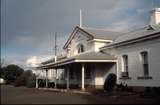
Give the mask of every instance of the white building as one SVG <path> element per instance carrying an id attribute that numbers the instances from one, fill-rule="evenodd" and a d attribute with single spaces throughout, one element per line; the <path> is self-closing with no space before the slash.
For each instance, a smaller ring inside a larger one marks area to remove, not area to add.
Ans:
<path id="1" fill-rule="evenodd" d="M 123 34 L 116 32 L 112 32 L 105 30 L 89 28 L 81 27 L 75 27 L 72 33 L 67 41 L 63 47 L 67 54 L 64 58 L 58 59 L 57 62 L 50 62 L 43 64 L 40 68 L 47 70 L 55 68 L 59 69 L 64 69 L 64 83 L 68 89 L 73 85 L 75 85 L 83 90 L 89 86 L 97 88 L 102 88 L 108 75 L 112 73 L 117 76 L 117 83 L 119 84 L 121 83 L 126 84 L 129 86 L 141 86 L 160 87 L 160 70 L 159 72 L 160 59 L 159 55 L 160 51 L 160 9 L 156 9 L 152 11 L 152 12 L 150 25 L 147 26 L 138 30 Z"/>
<path id="2" fill-rule="evenodd" d="M 64 80 L 64 84 L 65 83 L 67 82 L 67 87 L 68 89 L 70 84 L 71 88 L 73 86 L 82 87 L 80 88 L 84 89 L 89 86 L 97 88 L 102 88 L 105 80 L 108 74 L 111 73 L 115 73 L 116 71 L 116 62 L 117 62 L 116 58 L 112 55 L 101 52 L 99 52 L 99 48 L 103 47 L 111 43 L 118 37 L 120 33 L 107 31 L 105 30 L 89 28 L 79 27 L 75 27 L 75 28 L 67 41 L 64 46 L 64 50 L 67 52 L 67 56 L 62 59 L 57 59 L 57 63 L 53 62 L 46 64 L 41 68 L 46 69 L 52 69 L 50 68 L 64 69 L 66 76 L 66 80 Z"/>
<path id="3" fill-rule="evenodd" d="M 159 57 L 160 49 L 160 8 L 157 8 L 151 12 L 151 21 L 150 25 L 140 29 L 125 34 L 119 37 L 111 44 L 100 49 L 102 50 L 109 53 L 116 55 L 118 61 L 117 65 L 118 69 L 117 74 L 118 83 L 128 84 L 126 85 L 131 86 L 151 87 L 160 87 L 160 69 L 159 71 L 160 65 L 160 55 Z"/>

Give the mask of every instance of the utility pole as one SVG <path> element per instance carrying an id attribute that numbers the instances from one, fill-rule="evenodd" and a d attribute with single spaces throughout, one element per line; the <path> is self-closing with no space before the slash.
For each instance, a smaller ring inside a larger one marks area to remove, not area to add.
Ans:
<path id="1" fill-rule="evenodd" d="M 55 63 L 57 60 L 57 32 L 55 32 L 55 44 L 54 48 L 55 52 Z"/>
<path id="2" fill-rule="evenodd" d="M 57 32 L 55 32 L 55 44 L 54 48 L 55 52 L 55 64 L 57 60 Z M 57 69 L 55 67 L 55 88 L 57 88 Z"/>

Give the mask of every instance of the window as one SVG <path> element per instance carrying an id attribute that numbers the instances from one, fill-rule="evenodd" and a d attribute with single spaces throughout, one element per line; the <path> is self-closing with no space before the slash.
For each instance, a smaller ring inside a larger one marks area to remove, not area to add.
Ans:
<path id="1" fill-rule="evenodd" d="M 78 53 L 80 53 L 84 52 L 84 46 L 81 44 L 79 44 L 78 47 Z"/>
<path id="2" fill-rule="evenodd" d="M 60 74 L 61 76 L 61 80 L 64 80 L 65 78 L 65 73 L 64 72 L 66 71 L 62 70 Z"/>
<path id="3" fill-rule="evenodd" d="M 149 72 L 148 61 L 148 52 L 144 51 L 142 52 L 141 53 L 142 62 L 143 68 L 144 76 L 149 76 Z"/>
<path id="4" fill-rule="evenodd" d="M 128 77 L 129 76 L 128 71 L 128 55 L 123 55 L 122 58 L 123 62 L 123 66 L 122 69 L 123 69 L 122 73 L 122 77 Z"/>

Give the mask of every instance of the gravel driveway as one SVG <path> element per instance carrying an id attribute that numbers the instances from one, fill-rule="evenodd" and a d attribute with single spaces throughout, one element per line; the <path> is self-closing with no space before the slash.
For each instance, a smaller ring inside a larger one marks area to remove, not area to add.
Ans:
<path id="1" fill-rule="evenodd" d="M 160 98 L 141 98 L 137 96 L 106 96 L 88 95 L 71 93 L 51 92 L 53 91 L 38 90 L 33 88 L 20 87 L 16 87 L 9 85 L 1 85 L 1 104 L 96 104 L 119 103 L 140 103 L 158 103 L 158 102 Z"/>

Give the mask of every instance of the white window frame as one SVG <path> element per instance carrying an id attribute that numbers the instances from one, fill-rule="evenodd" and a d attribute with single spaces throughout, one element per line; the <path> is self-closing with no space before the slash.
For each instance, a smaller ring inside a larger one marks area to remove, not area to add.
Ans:
<path id="1" fill-rule="evenodd" d="M 144 50 L 146 51 L 141 51 L 140 53 L 141 61 L 141 65 L 143 76 L 147 76 L 148 78 L 149 74 L 149 58 L 148 60 L 149 56 L 148 55 L 149 55 L 148 51 Z M 144 61 L 144 56 L 143 58 L 142 53 L 147 53 L 147 57 L 147 61 Z M 147 69 L 147 73 L 145 73 L 145 67 L 144 66 L 146 65 L 148 70 Z M 146 63 L 146 62 L 147 62 L 148 63 Z"/>
<path id="2" fill-rule="evenodd" d="M 126 74 L 128 78 L 129 76 L 129 69 L 128 60 L 129 62 L 128 58 L 128 54 L 124 54 L 122 55 L 121 56 L 122 65 L 122 69 L 121 73 L 125 73 L 124 72 L 128 74 Z M 124 56 L 127 56 L 127 62 L 128 63 L 124 64 L 125 63 L 124 58 Z M 127 65 L 126 66 L 126 64 L 127 64 Z"/>

